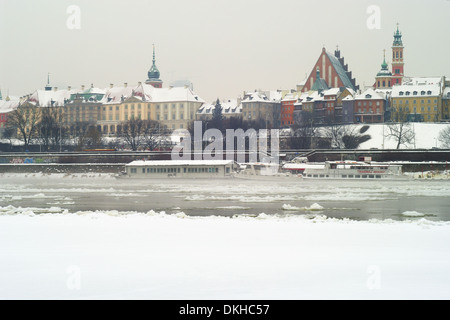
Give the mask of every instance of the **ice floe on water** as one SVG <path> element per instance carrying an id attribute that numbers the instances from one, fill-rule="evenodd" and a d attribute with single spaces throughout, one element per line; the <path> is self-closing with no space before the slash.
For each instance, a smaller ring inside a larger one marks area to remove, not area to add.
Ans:
<path id="1" fill-rule="evenodd" d="M 299 207 L 293 206 L 289 204 L 283 204 L 282 209 L 288 211 L 321 211 L 325 208 L 323 207 L 317 203 L 315 203 L 308 207 Z"/>

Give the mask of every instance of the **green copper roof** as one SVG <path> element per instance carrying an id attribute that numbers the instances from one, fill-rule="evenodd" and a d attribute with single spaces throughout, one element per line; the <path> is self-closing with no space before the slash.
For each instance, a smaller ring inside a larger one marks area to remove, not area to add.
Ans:
<path id="1" fill-rule="evenodd" d="M 321 69 L 317 68 L 316 73 L 316 79 L 311 89 L 311 90 L 316 91 L 328 90 L 329 88 L 325 80 L 320 78 L 320 70 Z"/>
<path id="2" fill-rule="evenodd" d="M 397 25 L 397 29 L 395 33 L 394 32 L 394 37 L 393 46 L 403 46 L 402 39 L 402 35 L 400 31 L 399 32 L 398 23 Z"/>
<path id="3" fill-rule="evenodd" d="M 377 77 L 382 76 L 392 76 L 392 74 L 389 70 L 388 68 L 388 64 L 386 62 L 385 57 L 385 53 L 384 56 L 383 63 L 381 65 L 381 69 L 377 75 Z"/>
<path id="4" fill-rule="evenodd" d="M 327 55 L 342 82 L 346 88 L 350 88 L 355 91 L 356 91 L 356 89 L 353 85 L 346 72 L 339 61 L 335 56 L 330 53 L 326 52 Z"/>
<path id="5" fill-rule="evenodd" d="M 149 80 L 159 80 L 160 76 L 160 73 L 157 67 L 156 66 L 155 52 L 155 48 L 153 45 L 153 58 L 152 62 L 153 62 L 151 69 L 148 72 L 148 76 Z"/>

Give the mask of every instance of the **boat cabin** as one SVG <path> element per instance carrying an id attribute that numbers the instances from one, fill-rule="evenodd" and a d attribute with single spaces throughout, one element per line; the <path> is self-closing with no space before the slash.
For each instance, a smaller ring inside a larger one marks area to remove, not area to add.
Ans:
<path id="1" fill-rule="evenodd" d="M 204 178 L 227 177 L 231 177 L 237 168 L 237 164 L 231 160 L 173 160 L 151 161 L 140 160 L 138 161 L 134 161 L 126 165 L 126 176 L 134 178 Z"/>

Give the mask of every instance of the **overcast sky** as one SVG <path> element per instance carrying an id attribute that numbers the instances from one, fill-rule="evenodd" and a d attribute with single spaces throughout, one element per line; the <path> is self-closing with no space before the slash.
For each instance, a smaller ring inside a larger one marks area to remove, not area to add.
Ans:
<path id="1" fill-rule="evenodd" d="M 399 22 L 405 48 L 405 72 L 407 76 L 450 76 L 450 0 L 322 0 L 314 1 L 292 0 L 146 0 L 0 0 L 0 85 L 3 95 L 21 96 L 45 87 L 48 71 L 51 75 L 51 84 L 60 88 L 87 86 L 93 83 L 95 87 L 106 88 L 109 84 L 122 85 L 126 82 L 131 86 L 147 79 L 147 72 L 152 63 L 152 43 L 156 45 L 157 64 L 166 87 L 175 80 L 188 79 L 193 83 L 195 92 L 206 100 L 237 98 L 245 91 L 258 89 L 271 90 L 293 88 L 310 73 L 324 46 L 333 53 L 337 44 L 359 86 L 372 84 L 382 62 L 383 49 L 387 50 L 387 61 L 390 65 L 393 34 Z M 66 13 L 71 4 L 80 8 L 79 29 L 72 29 L 78 24 L 72 12 Z M 380 9 L 379 19 L 368 9 L 373 4 Z"/>

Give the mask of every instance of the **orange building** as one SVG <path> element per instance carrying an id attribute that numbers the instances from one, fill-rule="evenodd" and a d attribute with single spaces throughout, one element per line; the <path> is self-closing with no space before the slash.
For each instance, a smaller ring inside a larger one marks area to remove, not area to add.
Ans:
<path id="1" fill-rule="evenodd" d="M 290 93 L 285 96 L 281 101 L 281 117 L 280 121 L 281 127 L 284 127 L 289 126 L 294 124 L 294 108 L 295 108 L 294 104 L 298 102 L 298 97 L 297 93 Z"/>

